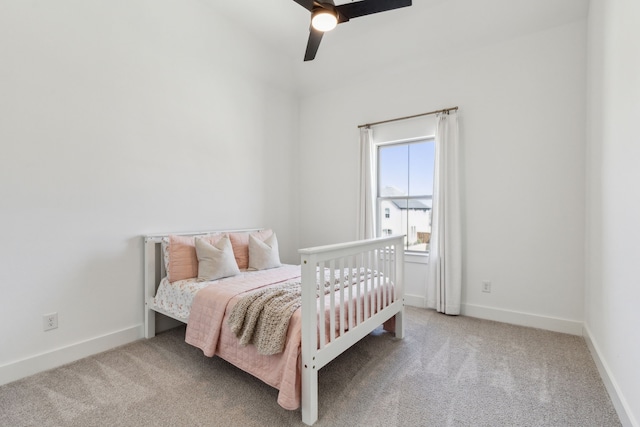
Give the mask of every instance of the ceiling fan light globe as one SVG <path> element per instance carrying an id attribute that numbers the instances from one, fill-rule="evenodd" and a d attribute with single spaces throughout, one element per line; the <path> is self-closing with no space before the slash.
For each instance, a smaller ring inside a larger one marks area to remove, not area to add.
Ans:
<path id="1" fill-rule="evenodd" d="M 338 21 L 336 15 L 330 11 L 326 10 L 320 10 L 313 13 L 312 20 L 312 27 L 319 31 L 325 32 L 333 30 L 337 25 Z"/>

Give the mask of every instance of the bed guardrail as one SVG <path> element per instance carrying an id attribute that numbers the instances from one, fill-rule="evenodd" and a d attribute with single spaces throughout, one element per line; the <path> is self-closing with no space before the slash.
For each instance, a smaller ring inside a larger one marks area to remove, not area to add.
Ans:
<path id="1" fill-rule="evenodd" d="M 318 419 L 318 370 L 379 326 L 393 318 L 395 325 L 395 333 L 398 338 L 404 338 L 403 316 L 404 306 L 403 274 L 404 268 L 404 235 L 341 244 L 310 248 L 300 250 L 302 274 L 302 415 L 304 424 L 311 425 Z M 328 271 L 329 283 L 338 283 L 327 287 L 329 293 L 326 298 L 317 298 L 317 288 L 323 288 L 324 271 Z M 363 276 L 365 285 L 361 286 L 344 285 L 359 282 Z"/>

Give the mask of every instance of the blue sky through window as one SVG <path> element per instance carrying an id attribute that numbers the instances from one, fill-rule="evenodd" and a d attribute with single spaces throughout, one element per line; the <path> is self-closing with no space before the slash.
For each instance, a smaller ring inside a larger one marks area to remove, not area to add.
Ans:
<path id="1" fill-rule="evenodd" d="M 388 187 L 396 187 L 402 194 L 411 196 L 424 195 L 432 195 L 433 189 L 433 169 L 435 153 L 435 148 L 433 140 L 412 143 L 382 146 L 379 151 L 379 163 L 380 191 Z M 389 196 L 393 194 L 384 194 L 380 196 Z"/>

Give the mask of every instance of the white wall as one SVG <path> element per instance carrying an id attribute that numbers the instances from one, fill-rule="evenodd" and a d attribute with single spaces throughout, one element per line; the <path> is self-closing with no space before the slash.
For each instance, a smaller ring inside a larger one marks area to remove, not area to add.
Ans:
<path id="1" fill-rule="evenodd" d="M 640 181 L 638 123 L 640 109 L 640 3 L 630 0 L 591 0 L 589 16 L 588 108 L 587 205 L 587 226 L 585 331 L 595 357 L 624 425 L 640 426 L 640 341 L 638 337 L 640 290 L 639 284 L 640 270 L 640 191 L 638 185 Z"/>
<path id="2" fill-rule="evenodd" d="M 358 174 L 358 124 L 456 106 L 460 107 L 463 177 L 464 237 L 463 305 L 467 314 L 581 334 L 583 315 L 584 249 L 584 177 L 586 22 L 578 22 L 470 51 L 454 52 L 440 59 L 425 57 L 390 68 L 373 70 L 352 80 L 342 80 L 333 91 L 307 92 L 301 102 L 301 213 L 300 236 L 302 247 L 354 239 Z M 482 280 L 492 280 L 492 294 L 481 293 Z M 412 266 L 417 278 L 423 269 Z M 412 289 L 425 288 L 411 282 Z"/>
<path id="3" fill-rule="evenodd" d="M 290 207 L 296 203 L 295 159 L 297 155 L 298 114 L 289 63 L 200 1 L 89 2 L 67 1 L 0 2 L 0 189 L 0 247 L 2 295 L 0 299 L 0 383 L 140 337 L 142 319 L 142 233 L 269 226 L 278 231 L 283 260 L 294 263 L 297 258 L 296 212 Z M 59 329 L 43 333 L 42 314 L 58 312 Z"/>

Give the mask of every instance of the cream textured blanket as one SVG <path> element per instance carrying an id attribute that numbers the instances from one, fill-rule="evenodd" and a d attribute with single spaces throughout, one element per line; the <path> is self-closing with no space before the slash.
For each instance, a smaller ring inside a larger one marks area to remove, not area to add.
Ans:
<path id="1" fill-rule="evenodd" d="M 275 285 L 252 292 L 243 297 L 232 309 L 228 320 L 231 330 L 239 339 L 241 345 L 254 344 L 259 354 L 270 355 L 282 352 L 285 344 L 287 332 L 291 316 L 301 305 L 301 280 L 293 280 L 286 283 Z M 316 285 L 317 296 L 328 294 L 333 286 L 336 291 L 340 286 L 340 275 L 326 270 L 324 276 L 323 290 L 320 292 L 320 284 Z M 363 280 L 370 272 L 362 269 L 358 272 L 353 270 L 349 271 L 345 269 L 342 277 L 352 285 Z"/>
<path id="2" fill-rule="evenodd" d="M 254 344 L 260 354 L 269 355 L 279 353 L 283 351 L 291 315 L 301 306 L 301 287 L 300 282 L 291 282 L 270 287 L 253 292 L 241 299 L 232 309 L 228 321 L 232 331 L 239 339 L 241 345 Z"/>

